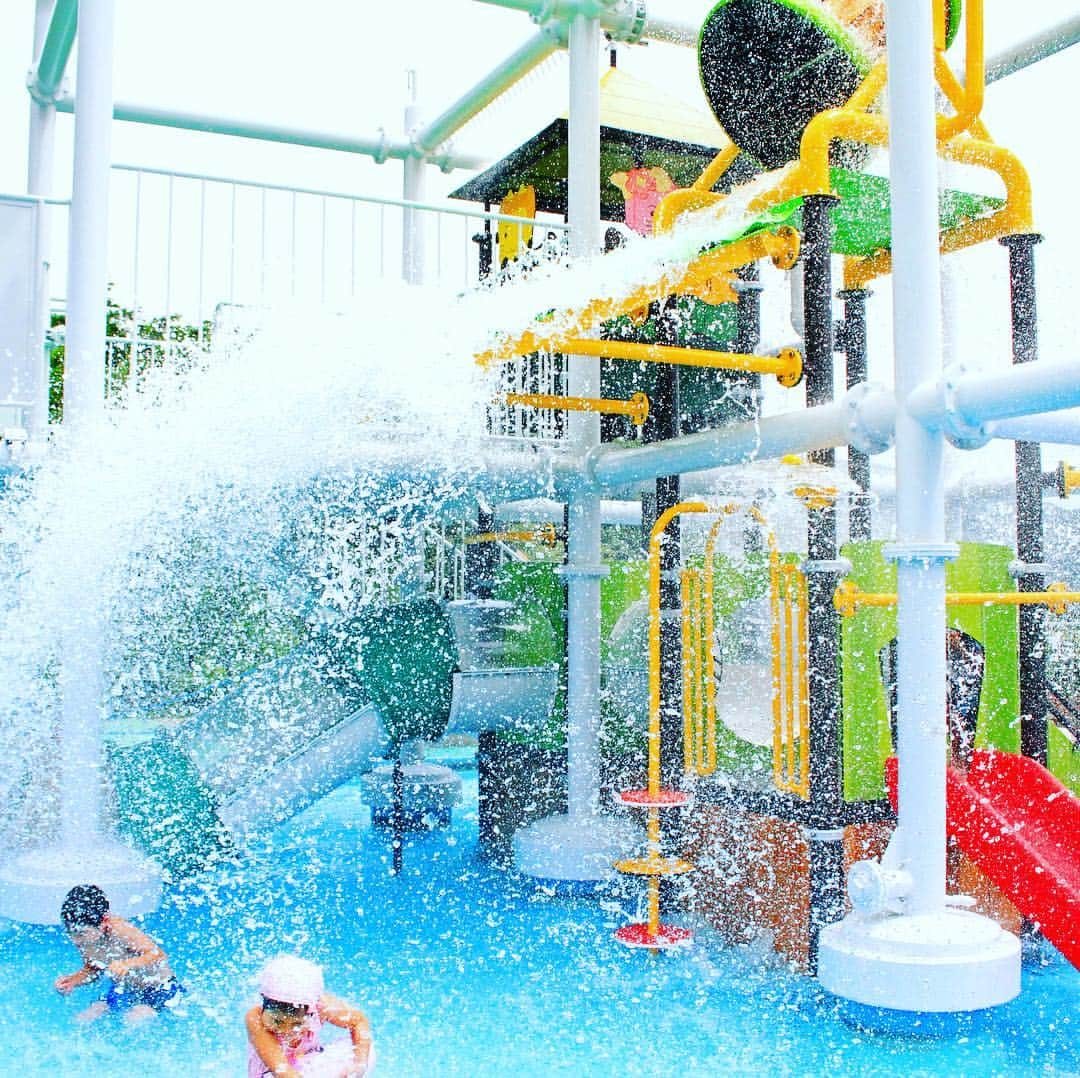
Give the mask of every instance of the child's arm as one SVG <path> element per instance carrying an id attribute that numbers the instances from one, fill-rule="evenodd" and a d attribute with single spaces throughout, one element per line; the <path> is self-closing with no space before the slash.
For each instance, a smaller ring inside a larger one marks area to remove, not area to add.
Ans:
<path id="1" fill-rule="evenodd" d="M 349 1030 L 354 1050 L 354 1057 L 357 1067 L 357 1073 L 362 1074 L 367 1066 L 371 1045 L 370 1025 L 365 1015 L 358 1009 L 352 1007 L 332 995 L 324 994 L 319 1001 L 319 1012 L 324 1021 Z"/>
<path id="2" fill-rule="evenodd" d="M 109 933 L 126 943 L 130 949 L 137 953 L 132 957 L 111 962 L 108 968 L 109 975 L 116 980 L 120 980 L 132 970 L 145 967 L 163 961 L 166 957 L 163 950 L 153 939 L 129 922 L 119 917 L 109 916 Z"/>
<path id="3" fill-rule="evenodd" d="M 100 975 L 100 970 L 85 965 L 76 972 L 58 977 L 54 984 L 57 991 L 64 995 L 68 994 L 76 988 L 96 980 Z"/>
<path id="4" fill-rule="evenodd" d="M 251 1045 L 269 1073 L 277 1078 L 302 1078 L 301 1073 L 289 1064 L 285 1051 L 279 1042 L 264 1026 L 261 1019 L 261 1008 L 257 1006 L 248 1010 L 245 1020 L 249 1041 Z"/>

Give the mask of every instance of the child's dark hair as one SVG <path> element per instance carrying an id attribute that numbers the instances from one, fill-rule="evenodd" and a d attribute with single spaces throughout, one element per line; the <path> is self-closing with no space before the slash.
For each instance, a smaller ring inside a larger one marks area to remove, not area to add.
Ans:
<path id="1" fill-rule="evenodd" d="M 61 907 L 60 918 L 66 930 L 83 927 L 99 927 L 110 908 L 108 900 L 101 888 L 95 885 L 78 885 L 70 890 L 64 899 Z"/>
<path id="2" fill-rule="evenodd" d="M 263 996 L 263 1012 L 273 1019 L 282 1019 L 301 1020 L 307 1017 L 312 1011 L 307 1004 L 299 1004 L 282 1001 Z"/>

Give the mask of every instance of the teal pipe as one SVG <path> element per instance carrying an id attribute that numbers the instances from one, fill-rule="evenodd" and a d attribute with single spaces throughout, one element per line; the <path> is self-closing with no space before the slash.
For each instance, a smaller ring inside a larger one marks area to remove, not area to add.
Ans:
<path id="1" fill-rule="evenodd" d="M 50 21 L 36 69 L 30 83 L 30 93 L 38 101 L 51 101 L 56 95 L 64 76 L 76 36 L 78 8 L 77 0 L 57 0 Z"/>

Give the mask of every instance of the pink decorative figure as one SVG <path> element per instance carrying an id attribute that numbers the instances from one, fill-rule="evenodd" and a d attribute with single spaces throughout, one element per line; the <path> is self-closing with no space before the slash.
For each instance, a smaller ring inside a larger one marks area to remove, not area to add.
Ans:
<path id="1" fill-rule="evenodd" d="M 625 199 L 625 221 L 628 227 L 642 235 L 651 235 L 654 211 L 662 198 L 677 186 L 662 167 L 647 168 L 639 168 L 613 173 L 609 181 L 621 190 Z"/>

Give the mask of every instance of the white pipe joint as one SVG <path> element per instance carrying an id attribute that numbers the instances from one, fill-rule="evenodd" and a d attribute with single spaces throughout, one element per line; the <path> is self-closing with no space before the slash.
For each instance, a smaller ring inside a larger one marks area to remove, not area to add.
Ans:
<path id="1" fill-rule="evenodd" d="M 854 863 L 848 872 L 847 883 L 847 892 L 853 908 L 858 914 L 868 917 L 886 912 L 903 913 L 905 901 L 913 889 L 913 878 L 909 872 L 901 868 L 889 868 L 877 861 L 868 860 Z"/>
<path id="2" fill-rule="evenodd" d="M 847 417 L 848 444 L 857 450 L 870 455 L 877 455 L 891 448 L 895 439 L 895 400 L 891 392 L 881 384 L 865 382 L 856 385 L 846 394 L 842 401 Z"/>
<path id="3" fill-rule="evenodd" d="M 942 378 L 931 383 L 923 383 L 914 389 L 908 401 L 909 411 L 930 430 L 942 432 L 952 446 L 963 449 L 978 449 L 990 442 L 991 436 L 984 425 L 966 416 L 958 402 L 958 389 L 968 372 L 964 364 L 954 364 L 943 372 Z"/>
<path id="4" fill-rule="evenodd" d="M 912 390 L 907 402 L 908 412 L 929 431 L 941 431 L 955 447 L 967 449 L 978 448 L 986 444 L 995 434 L 991 421 L 1013 419 L 1033 414 L 1058 411 L 1080 404 L 1080 363 L 1075 362 L 1055 364 L 1042 361 L 1012 367 L 996 375 L 982 371 L 968 372 L 964 365 L 953 365 L 944 372 L 941 379 L 921 383 Z"/>

